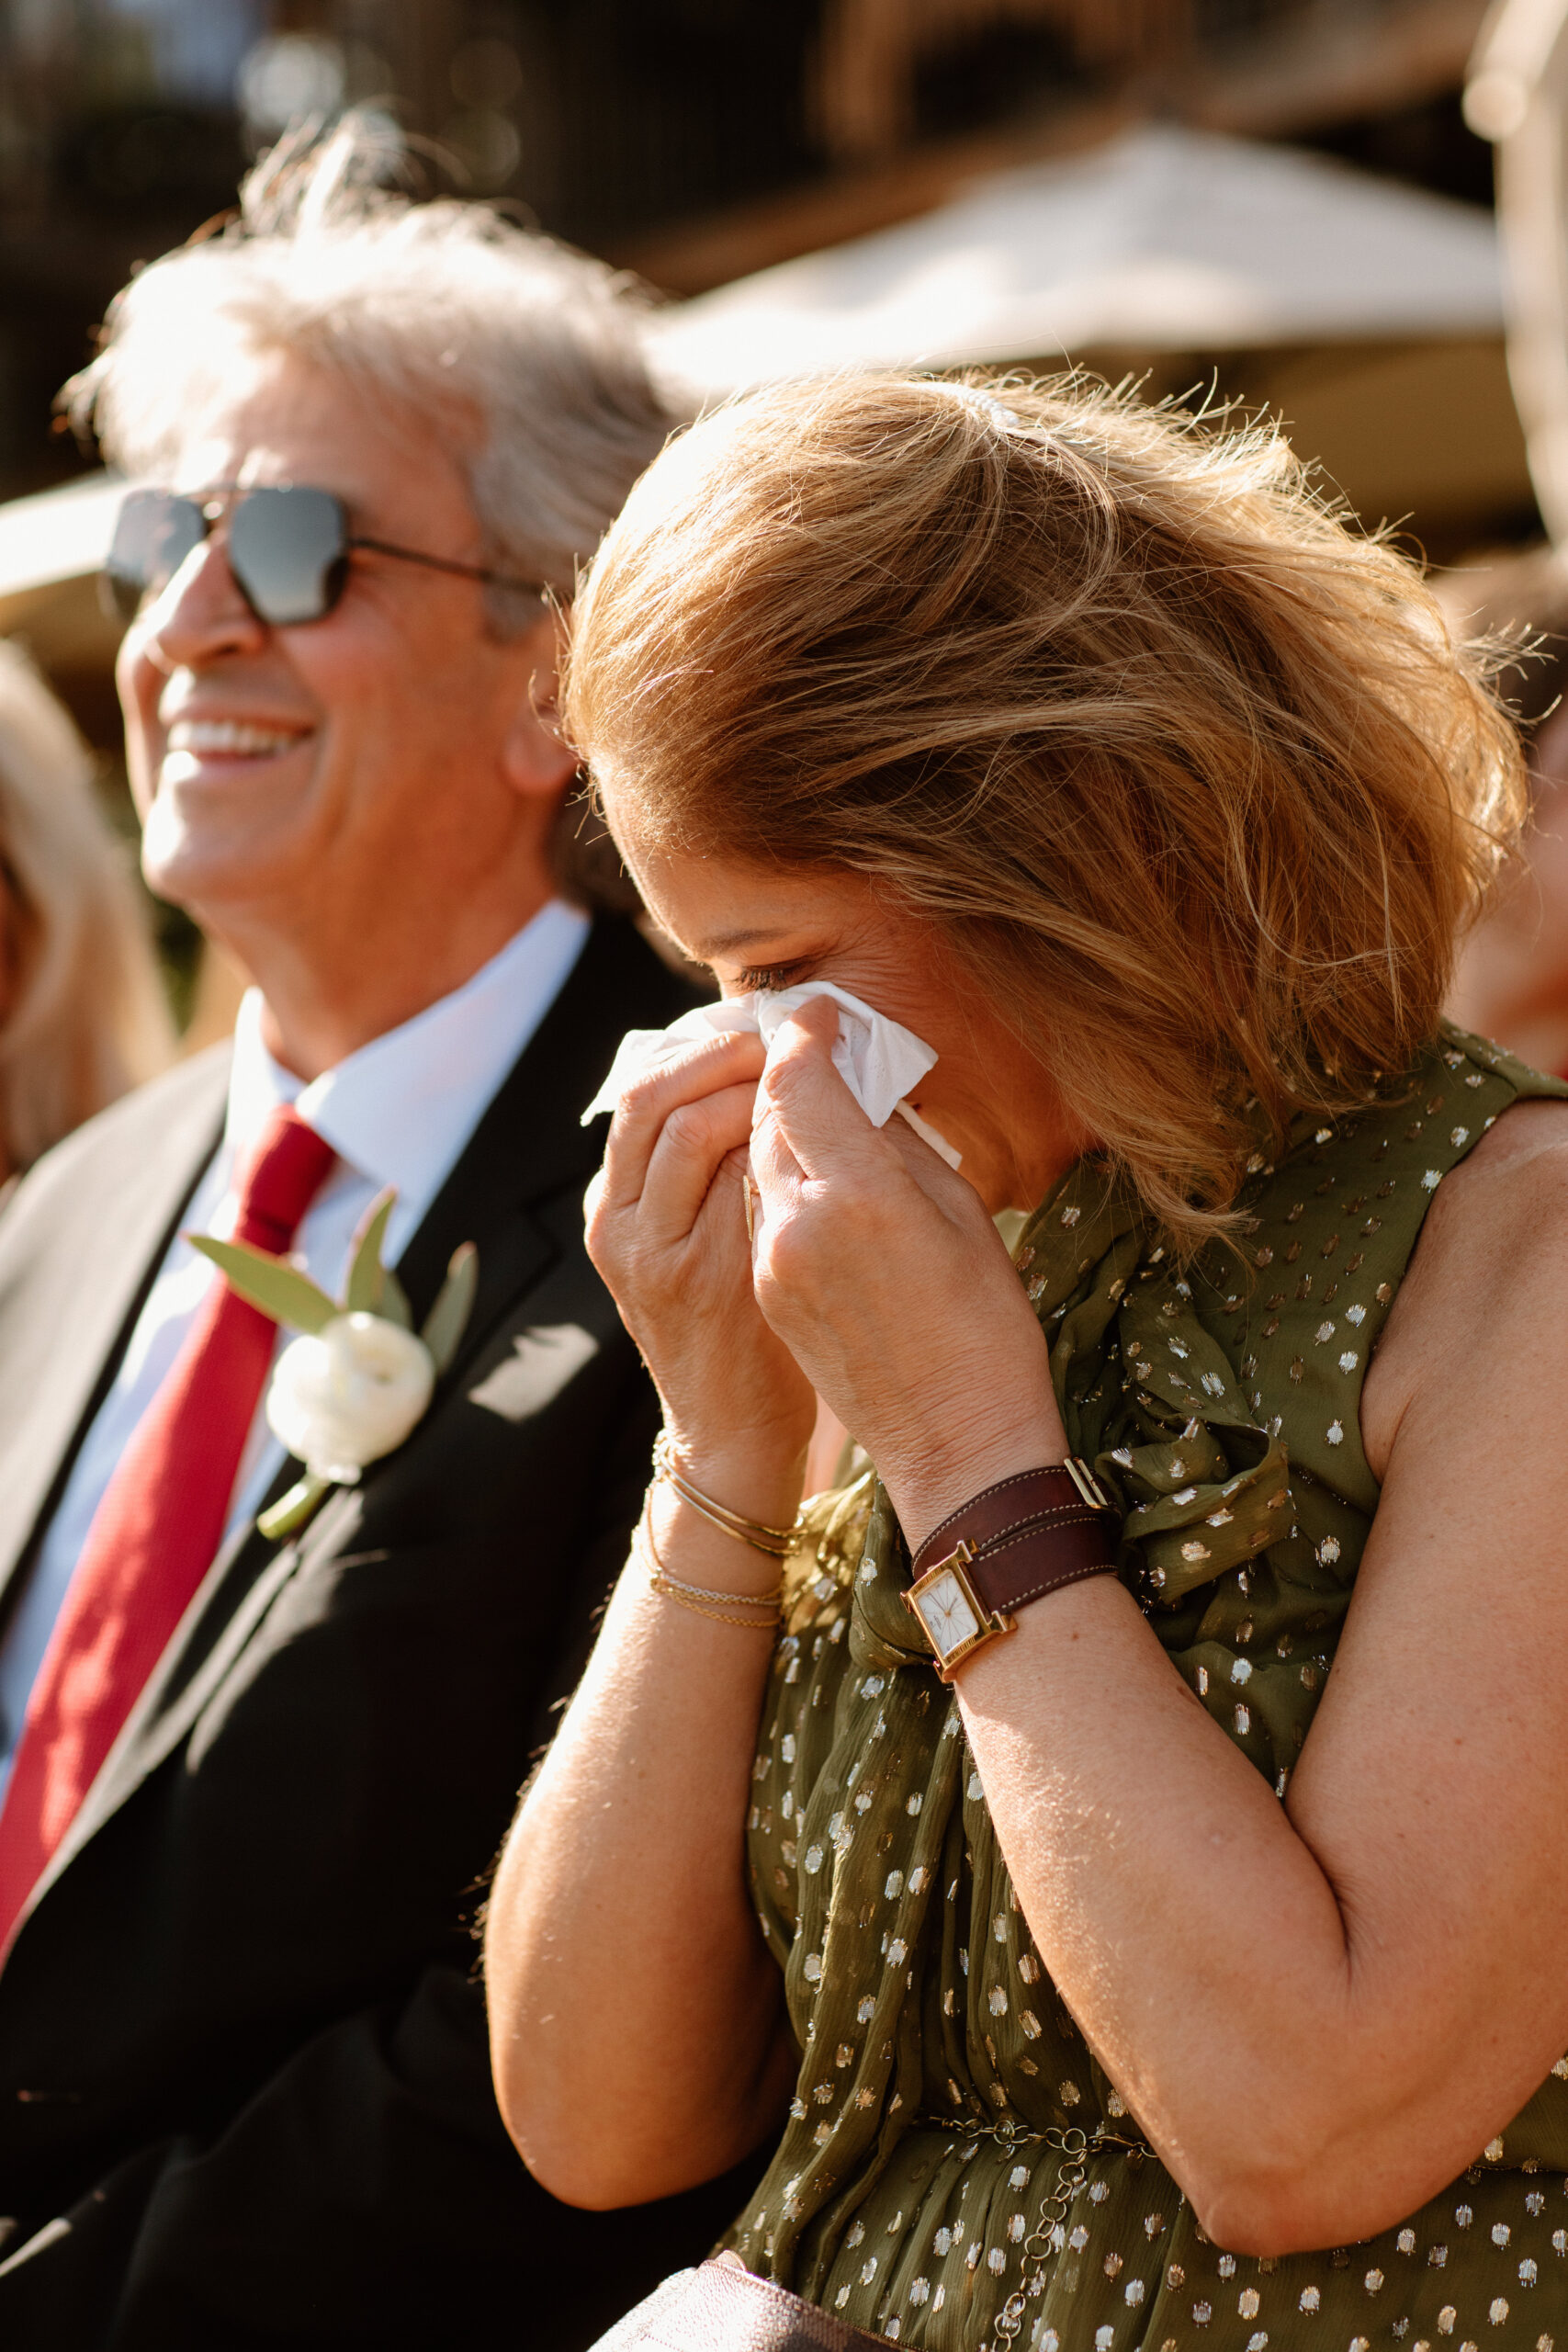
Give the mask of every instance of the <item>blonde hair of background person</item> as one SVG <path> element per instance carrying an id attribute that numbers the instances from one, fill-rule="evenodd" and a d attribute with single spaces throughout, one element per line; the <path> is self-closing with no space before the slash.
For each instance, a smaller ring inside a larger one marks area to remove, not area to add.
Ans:
<path id="1" fill-rule="evenodd" d="M 1524 736 L 1529 769 L 1529 818 L 1517 851 L 1485 910 L 1463 942 L 1449 1004 L 1454 1019 L 1543 1067 L 1568 1076 L 1568 707 L 1562 700 L 1568 679 L 1568 572 L 1560 551 L 1541 549 L 1487 567 L 1467 567 L 1438 582 L 1438 596 L 1456 635 L 1485 636 L 1514 650 L 1504 681 L 1510 707 Z"/>
<path id="2" fill-rule="evenodd" d="M 925 1036 L 939 1057 L 912 1102 L 964 1157 L 956 1177 L 897 1121 L 871 1129 L 831 1070 L 825 1008 L 807 1006 L 772 1057 L 734 1034 L 685 1048 L 629 1089 L 588 1203 L 590 1247 L 654 1374 L 687 1477 L 727 1510 L 779 1529 L 797 1509 L 814 1387 L 864 1448 L 881 1484 L 818 1507 L 776 1649 L 765 1596 L 775 1577 L 660 1479 L 588 1672 L 514 1826 L 489 1907 L 487 1976 L 502 2110 L 536 2175 L 570 2199 L 613 2206 L 699 2177 L 780 2132 L 771 2172 L 731 2233 L 745 2262 L 860 2327 L 949 2352 L 1028 2329 L 1028 2342 L 1235 2348 L 1377 2333 L 1534 2346 L 1562 2207 L 1568 2037 L 1568 1532 L 1551 1472 L 1568 1443 L 1568 1092 L 1438 1024 L 1456 927 L 1473 910 L 1522 805 L 1518 744 L 1475 659 L 1454 649 L 1416 568 L 1322 510 L 1268 434 L 1227 437 L 1085 387 L 971 389 L 875 379 L 761 392 L 674 442 L 636 489 L 580 591 L 565 713 L 647 905 L 728 992 L 832 980 Z M 1052 1592 L 939 1686 L 901 1600 L 905 1556 L 977 1492 L 1077 1451 L 1117 1494 L 1124 1569 Z M 990 1222 L 1005 1207 L 1033 1212 L 1015 1268 Z"/>
<path id="3" fill-rule="evenodd" d="M 146 919 L 123 848 L 95 797 L 91 756 L 67 715 L 18 648 L 0 640 L 0 1180 L 19 1171 L 90 1115 L 168 1064 L 174 1035 Z"/>
<path id="4" fill-rule="evenodd" d="M 395 157 L 373 113 L 352 111 L 326 136 L 313 123 L 284 137 L 246 178 L 233 223 L 137 271 L 111 303 L 100 356 L 67 385 L 62 400 L 79 435 L 96 434 L 106 454 L 136 481 L 172 481 L 209 406 L 220 413 L 232 394 L 234 358 L 279 351 L 342 383 L 383 424 L 400 416 L 432 424 L 451 447 L 480 530 L 479 563 L 570 598 L 578 568 L 671 429 L 690 414 L 670 387 L 654 383 L 636 329 L 638 289 L 605 265 L 521 228 L 487 205 L 449 199 L 415 203 L 380 185 Z M 636 902 L 585 804 L 568 801 L 553 845 L 558 877 L 568 895 L 626 910 Z M 532 594 L 493 583 L 483 594 L 490 630 L 502 639 L 538 628 L 542 604 Z"/>

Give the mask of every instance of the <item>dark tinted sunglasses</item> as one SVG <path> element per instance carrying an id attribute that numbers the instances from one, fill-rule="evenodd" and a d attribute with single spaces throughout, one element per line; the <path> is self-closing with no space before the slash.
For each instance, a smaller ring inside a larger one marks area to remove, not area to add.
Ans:
<path id="1" fill-rule="evenodd" d="M 255 616 L 269 626 L 288 626 L 321 619 L 333 608 L 344 592 L 351 550 L 362 549 L 462 577 L 541 597 L 543 585 L 350 532 L 344 509 L 334 494 L 314 488 L 290 485 L 215 492 L 199 500 L 152 488 L 132 490 L 122 502 L 103 577 L 111 608 L 123 619 L 132 619 L 148 594 L 158 594 L 219 520 L 227 519 L 227 559 L 231 574 Z"/>

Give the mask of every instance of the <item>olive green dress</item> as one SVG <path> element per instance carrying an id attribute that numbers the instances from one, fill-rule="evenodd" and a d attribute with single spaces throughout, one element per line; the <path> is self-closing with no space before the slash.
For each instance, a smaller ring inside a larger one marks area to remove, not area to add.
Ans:
<path id="1" fill-rule="evenodd" d="M 747 2265 L 867 2331 L 937 2352 L 986 2352 L 1015 2344 L 1051 2352 L 1249 2352 L 1313 2344 L 1325 2352 L 1507 2352 L 1568 2343 L 1568 2059 L 1456 2183 L 1398 2228 L 1350 2247 L 1272 2259 L 1232 2256 L 1210 2242 L 1088 2049 L 1039 1961 L 1003 1862 L 958 1711 L 902 1598 L 908 1556 L 886 1498 L 870 1477 L 818 1507 L 820 1538 L 775 1657 L 750 1819 L 750 1869 L 763 1931 L 781 1966 L 802 2064 L 784 2142 L 728 2242 Z M 1071 1171 L 1026 1226 L 1015 1259 L 1051 1341 L 1054 1380 L 1069 1442 L 1116 1490 L 1125 1512 L 1122 1571 L 1179 1671 L 1224 1732 L 1282 1795 L 1328 1673 L 1379 1493 L 1358 1433 L 1361 1380 L 1437 1186 L 1516 1098 L 1568 1092 L 1479 1041 L 1447 1030 L 1394 1102 L 1297 1135 L 1277 1168 L 1258 1160 L 1246 1190 L 1243 1252 L 1213 1246 L 1183 1274 L 1151 1240 L 1134 1205 L 1087 1163 Z"/>

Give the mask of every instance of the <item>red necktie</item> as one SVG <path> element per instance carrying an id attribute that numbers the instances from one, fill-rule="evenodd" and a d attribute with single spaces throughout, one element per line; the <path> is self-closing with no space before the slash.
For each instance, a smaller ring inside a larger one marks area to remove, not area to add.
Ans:
<path id="1" fill-rule="evenodd" d="M 32 1690 L 0 1821 L 0 1951 L 219 1550 L 246 1442 L 270 1367 L 277 1325 L 219 1280 L 213 1281 L 165 1377 L 137 1427 L 98 1504 Z M 332 1148 L 288 1107 L 275 1110 L 240 1188 L 240 1214 L 233 1238 L 283 1254 L 334 1157 Z"/>

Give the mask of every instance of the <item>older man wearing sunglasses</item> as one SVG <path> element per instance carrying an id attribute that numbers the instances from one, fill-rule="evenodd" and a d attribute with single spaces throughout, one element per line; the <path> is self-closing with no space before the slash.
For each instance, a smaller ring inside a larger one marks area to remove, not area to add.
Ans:
<path id="1" fill-rule="evenodd" d="M 472 208 L 405 205 L 374 193 L 353 129 L 263 168 L 234 228 L 146 270 L 122 296 L 76 399 L 132 477 L 107 580 L 130 622 L 118 669 L 148 880 L 221 938 L 254 977 L 233 1046 L 126 1101 L 39 1165 L 0 1222 L 0 2342 L 21 2352 L 234 2352 L 234 2347 L 582 2344 L 728 2216 L 735 2186 L 635 2215 L 568 2214 L 521 2171 L 494 2112 L 469 1931 L 476 1893 L 637 1513 L 657 1413 L 651 1391 L 581 1249 L 581 1196 L 601 1141 L 578 1123 L 626 1026 L 663 1024 L 690 999 L 625 921 L 596 907 L 592 846 L 562 814 L 573 767 L 551 724 L 557 598 L 670 428 L 625 301 L 603 272 Z M 342 1299 L 356 1230 L 394 1189 L 379 1253 L 422 1323 L 455 1256 L 466 1267 L 423 1417 L 394 1444 L 324 1468 L 301 1510 L 277 1508 L 301 1476 L 265 1409 L 278 1331 L 184 1236 L 239 1238 Z"/>

